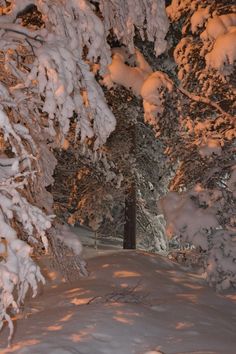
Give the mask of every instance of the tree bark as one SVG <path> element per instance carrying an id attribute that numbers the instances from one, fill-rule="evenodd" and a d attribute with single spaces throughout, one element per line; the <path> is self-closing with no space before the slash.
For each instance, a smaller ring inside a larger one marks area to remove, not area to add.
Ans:
<path id="1" fill-rule="evenodd" d="M 125 218 L 124 231 L 123 248 L 126 249 L 135 249 L 136 247 L 136 188 L 135 183 L 132 183 L 125 200 Z"/>
<path id="2" fill-rule="evenodd" d="M 130 185 L 127 189 L 125 197 L 125 217 L 124 232 L 123 245 L 123 249 L 136 249 L 136 185 L 135 174 L 132 168 L 130 170 L 130 181 L 131 181 Z M 128 128 L 129 132 L 131 145 L 130 150 L 130 155 L 136 158 L 136 124 L 132 123 Z"/>

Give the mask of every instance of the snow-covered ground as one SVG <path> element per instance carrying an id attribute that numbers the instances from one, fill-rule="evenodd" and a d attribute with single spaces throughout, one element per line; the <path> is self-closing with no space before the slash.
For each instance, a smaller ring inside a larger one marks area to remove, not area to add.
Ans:
<path id="1" fill-rule="evenodd" d="M 8 332 L 7 326 L 0 335 L 0 353 L 49 354 L 101 354 L 155 354 L 159 353 L 172 354 L 188 353 L 195 354 L 236 354 L 236 294 L 232 293 L 221 295 L 216 293 L 204 284 L 203 280 L 196 274 L 189 274 L 182 268 L 168 260 L 159 256 L 136 251 L 124 251 L 114 247 L 105 247 L 100 244 L 97 251 L 89 245 L 85 250 L 85 255 L 88 261 L 89 276 L 71 284 L 60 283 L 56 274 L 50 274 L 51 279 L 36 298 L 27 300 L 24 312 L 16 323 L 16 327 L 11 348 L 6 348 Z"/>

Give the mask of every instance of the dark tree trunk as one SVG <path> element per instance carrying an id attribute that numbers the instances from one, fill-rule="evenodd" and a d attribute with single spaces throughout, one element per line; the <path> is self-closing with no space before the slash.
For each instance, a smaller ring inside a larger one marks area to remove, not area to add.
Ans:
<path id="1" fill-rule="evenodd" d="M 136 247 L 136 188 L 135 183 L 132 183 L 132 184 L 126 196 L 125 203 L 125 218 L 124 231 L 123 248 L 126 249 L 135 249 Z"/>
<path id="2" fill-rule="evenodd" d="M 126 192 L 125 199 L 125 221 L 124 228 L 123 249 L 136 249 L 136 190 L 135 175 L 133 170 L 131 167 L 130 172 L 130 185 Z M 131 145 L 130 152 L 130 156 L 136 157 L 136 124 L 131 124 L 128 129 L 129 131 Z"/>

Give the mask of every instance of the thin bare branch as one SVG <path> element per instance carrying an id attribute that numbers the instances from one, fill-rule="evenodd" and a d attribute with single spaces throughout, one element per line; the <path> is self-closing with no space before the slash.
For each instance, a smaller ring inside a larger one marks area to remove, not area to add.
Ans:
<path id="1" fill-rule="evenodd" d="M 223 115 L 227 116 L 232 117 L 230 114 L 225 111 L 215 102 L 214 102 L 211 100 L 209 98 L 196 95 L 188 91 L 181 86 L 176 86 L 177 90 L 178 90 L 183 94 L 192 100 L 196 102 L 204 103 L 213 107 L 217 110 Z"/>

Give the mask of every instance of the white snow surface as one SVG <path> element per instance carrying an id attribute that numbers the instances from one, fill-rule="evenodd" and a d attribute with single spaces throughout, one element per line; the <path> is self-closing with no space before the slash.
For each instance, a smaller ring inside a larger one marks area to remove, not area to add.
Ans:
<path id="1" fill-rule="evenodd" d="M 77 282 L 68 284 L 62 282 L 59 276 L 54 272 L 49 272 L 45 275 L 48 279 L 47 284 L 35 299 L 29 298 L 26 302 L 24 310 L 17 322 L 11 348 L 6 348 L 8 332 L 7 325 L 1 334 L 0 341 L 0 350 L 1 354 L 10 353 L 35 354 L 47 353 L 52 354 L 71 354 L 75 353 L 102 354 L 175 354 L 235 354 L 236 342 L 235 332 L 236 318 L 236 297 L 235 293 L 216 294 L 213 289 L 209 288 L 199 276 L 193 273 L 189 273 L 183 268 L 163 257 L 136 251 L 124 251 L 106 244 L 106 248 L 101 246 L 96 250 L 90 246 L 85 247 L 88 260 L 88 269 L 90 273 L 88 277 L 79 278 Z"/>

